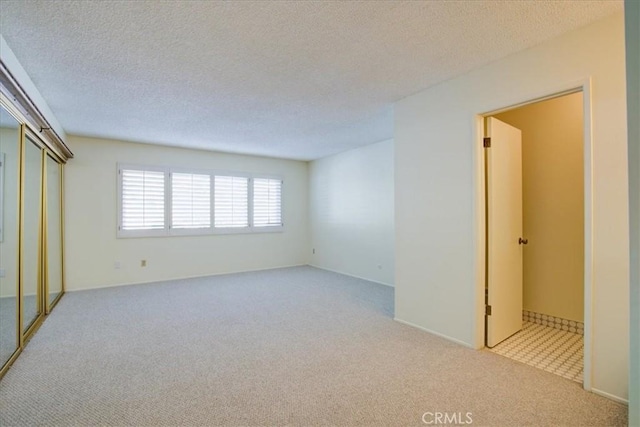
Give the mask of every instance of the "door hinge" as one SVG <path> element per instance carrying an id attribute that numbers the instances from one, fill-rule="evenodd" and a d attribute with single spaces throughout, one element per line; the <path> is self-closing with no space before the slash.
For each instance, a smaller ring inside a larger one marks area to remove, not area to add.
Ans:
<path id="1" fill-rule="evenodd" d="M 483 147 L 486 148 L 490 148 L 491 146 L 491 138 L 489 137 L 484 137 L 483 140 Z"/>
<path id="2" fill-rule="evenodd" d="M 490 305 L 486 305 L 485 308 L 485 315 L 491 315 L 492 313 L 492 307 Z"/>

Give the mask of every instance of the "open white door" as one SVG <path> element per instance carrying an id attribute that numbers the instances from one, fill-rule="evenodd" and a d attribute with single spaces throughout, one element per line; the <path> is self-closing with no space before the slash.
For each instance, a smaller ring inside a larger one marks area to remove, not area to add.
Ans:
<path id="1" fill-rule="evenodd" d="M 492 347 L 522 329 L 523 269 L 523 242 L 522 170 L 521 131 L 490 116 L 486 123 L 486 133 L 489 140 L 485 139 L 485 147 L 487 182 L 487 285 L 488 294 L 487 303 L 487 346 Z"/>

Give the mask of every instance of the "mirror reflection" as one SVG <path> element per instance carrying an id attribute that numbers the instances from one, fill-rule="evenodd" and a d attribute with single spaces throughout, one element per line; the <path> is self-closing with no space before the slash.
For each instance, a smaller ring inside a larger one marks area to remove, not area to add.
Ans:
<path id="1" fill-rule="evenodd" d="M 40 221 L 41 199 L 42 163 L 42 149 L 35 144 L 28 136 L 25 145 L 23 212 L 22 268 L 23 278 L 22 284 L 23 310 L 23 331 L 27 331 L 41 313 L 39 301 L 39 263 Z"/>
<path id="2" fill-rule="evenodd" d="M 4 365 L 18 348 L 18 319 L 17 315 L 18 263 L 17 255 L 18 241 L 18 214 L 19 162 L 20 128 L 19 124 L 4 108 L 0 106 L 0 367 Z"/>
<path id="3" fill-rule="evenodd" d="M 46 233 L 47 243 L 47 277 L 48 297 L 47 302 L 49 309 L 55 302 L 62 290 L 62 250 L 61 243 L 62 239 L 61 232 L 61 194 L 60 165 L 51 157 L 47 154 L 46 159 L 46 183 L 46 195 L 47 229 Z"/>

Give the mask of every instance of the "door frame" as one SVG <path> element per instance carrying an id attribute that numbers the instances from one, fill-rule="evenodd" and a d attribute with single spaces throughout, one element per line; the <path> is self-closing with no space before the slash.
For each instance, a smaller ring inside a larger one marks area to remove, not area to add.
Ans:
<path id="1" fill-rule="evenodd" d="M 579 81 L 567 84 L 529 96 L 500 108 L 476 114 L 474 118 L 475 131 L 474 146 L 475 192 L 474 201 L 476 214 L 475 231 L 475 305 L 476 309 L 474 332 L 475 339 L 474 348 L 481 349 L 485 347 L 485 289 L 486 267 L 486 229 L 485 172 L 483 140 L 485 131 L 484 118 L 524 106 L 578 92 L 583 93 L 583 119 L 584 211 L 584 315 L 583 388 L 589 392 L 592 387 L 592 330 L 593 326 L 592 311 L 593 283 L 593 195 L 592 160 L 593 152 L 592 135 L 591 78 Z"/>

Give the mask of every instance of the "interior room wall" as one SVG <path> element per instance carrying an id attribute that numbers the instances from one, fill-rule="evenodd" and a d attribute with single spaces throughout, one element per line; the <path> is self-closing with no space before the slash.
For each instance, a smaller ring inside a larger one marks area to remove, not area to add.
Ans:
<path id="1" fill-rule="evenodd" d="M 523 233 L 528 242 L 523 251 L 523 309 L 531 311 L 582 322 L 584 314 L 584 235 L 583 98 L 580 92 L 510 110 L 493 117 L 522 130 L 523 210 Z"/>
<path id="2" fill-rule="evenodd" d="M 393 286 L 394 267 L 393 156 L 393 140 L 388 140 L 311 162 L 309 167 L 311 248 L 310 263 L 315 266 Z"/>
<path id="3" fill-rule="evenodd" d="M 309 251 L 308 224 L 308 166 L 305 162 L 209 152 L 74 136 L 70 136 L 68 142 L 76 157 L 65 167 L 65 260 L 66 290 L 74 290 L 254 270 L 307 264 Z M 116 238 L 117 210 L 116 172 L 118 162 L 132 164 L 157 165 L 212 170 L 234 171 L 278 175 L 283 178 L 283 210 L 284 232 L 140 238 Z M 146 268 L 141 266 L 141 260 L 147 260 Z"/>
<path id="4" fill-rule="evenodd" d="M 483 340 L 483 299 L 484 260 L 481 256 L 483 231 L 481 122 L 480 115 L 590 82 L 592 157 L 592 237 L 593 241 L 591 375 L 592 390 L 619 400 L 628 399 L 629 345 L 629 248 L 625 66 L 623 17 L 620 13 L 435 86 L 400 101 L 395 106 L 395 199 L 396 243 L 395 315 L 398 320 L 433 332 L 472 347 L 481 348 Z"/>
<path id="5" fill-rule="evenodd" d="M 19 128 L 0 128 L 0 152 L 5 154 L 5 162 L 3 166 L 3 196 L 2 200 L 3 218 L 3 238 L 0 244 L 0 268 L 4 276 L 0 278 L 0 297 L 15 297 L 17 289 L 17 267 L 18 211 L 18 166 Z"/>
<path id="6" fill-rule="evenodd" d="M 640 2 L 633 0 L 625 0 L 626 63 L 627 78 L 628 137 L 629 161 L 630 229 L 631 250 L 630 255 L 631 264 L 630 299 L 631 320 L 630 325 L 630 361 L 640 361 L 640 119 L 640 78 L 640 14 Z M 640 426 L 640 363 L 631 363 L 629 394 L 629 426 Z"/>

